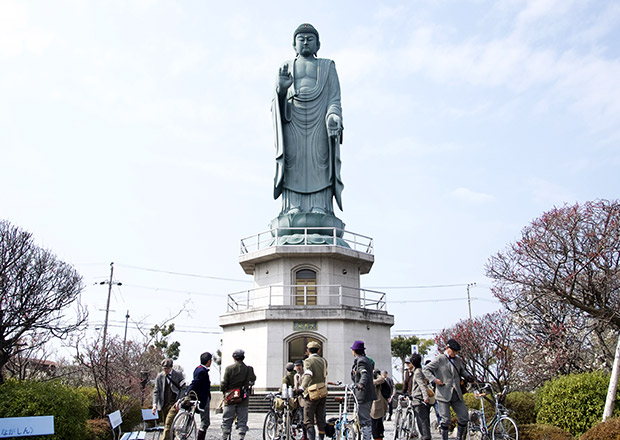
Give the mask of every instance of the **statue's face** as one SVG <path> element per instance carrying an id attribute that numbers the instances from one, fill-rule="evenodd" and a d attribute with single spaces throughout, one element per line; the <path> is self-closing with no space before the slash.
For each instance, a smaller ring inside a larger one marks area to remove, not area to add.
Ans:
<path id="1" fill-rule="evenodd" d="M 311 56 L 317 53 L 319 49 L 320 45 L 318 40 L 315 34 L 311 33 L 298 33 L 295 38 L 294 45 L 296 53 L 305 57 Z"/>

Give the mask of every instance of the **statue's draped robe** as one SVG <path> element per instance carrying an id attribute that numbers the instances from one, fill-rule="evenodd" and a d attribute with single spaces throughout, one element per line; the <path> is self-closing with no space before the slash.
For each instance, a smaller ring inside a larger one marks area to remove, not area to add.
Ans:
<path id="1" fill-rule="evenodd" d="M 331 197 L 334 197 L 342 210 L 341 194 L 343 186 L 340 176 L 340 158 L 339 145 L 342 138 L 330 139 L 327 132 L 327 117 L 332 114 L 342 117 L 339 82 L 334 62 L 328 59 L 317 59 L 317 84 L 312 90 L 301 92 L 295 89 L 294 82 L 288 90 L 284 105 L 280 108 L 277 92 L 273 102 L 272 111 L 275 134 L 276 158 L 276 172 L 274 182 L 274 198 L 278 198 L 286 189 L 306 196 L 324 190 L 330 191 L 329 199 L 331 204 Z M 295 72 L 294 59 L 284 63 L 294 77 Z M 330 207 L 321 207 L 331 212 Z"/>

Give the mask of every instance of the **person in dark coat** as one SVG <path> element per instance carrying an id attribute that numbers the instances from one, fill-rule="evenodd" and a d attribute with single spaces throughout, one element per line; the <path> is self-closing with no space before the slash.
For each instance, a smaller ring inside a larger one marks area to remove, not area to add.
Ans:
<path id="1" fill-rule="evenodd" d="M 363 440 L 372 440 L 372 421 L 370 413 L 373 402 L 377 398 L 375 387 L 373 383 L 373 362 L 365 355 L 365 347 L 363 341 L 355 341 L 351 347 L 354 358 L 351 374 L 351 378 L 356 387 L 356 395 L 358 402 L 358 413 L 359 423 L 361 428 Z"/>
<path id="2" fill-rule="evenodd" d="M 211 386 L 209 374 L 209 368 L 212 362 L 212 355 L 208 352 L 203 352 L 200 357 L 200 365 L 194 370 L 193 379 L 188 389 L 188 393 L 194 390 L 200 402 L 199 407 L 202 411 L 200 414 L 201 420 L 200 427 L 195 440 L 204 440 L 206 436 L 206 432 L 210 424 L 210 415 L 209 411 L 211 396 Z"/>

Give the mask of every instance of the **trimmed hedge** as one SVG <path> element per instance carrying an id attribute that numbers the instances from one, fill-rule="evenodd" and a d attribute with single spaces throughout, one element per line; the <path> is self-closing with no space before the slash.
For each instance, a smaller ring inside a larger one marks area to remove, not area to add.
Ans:
<path id="1" fill-rule="evenodd" d="M 574 437 L 569 433 L 555 426 L 540 424 L 527 424 L 519 426 L 519 440 L 574 440 Z"/>
<path id="2" fill-rule="evenodd" d="M 83 395 L 76 390 L 63 385 L 57 381 L 45 382 L 8 380 L 0 386 L 0 414 L 4 417 L 54 416 L 55 434 L 50 436 L 34 436 L 28 438 L 33 439 L 51 440 L 55 439 L 62 440 L 71 439 L 78 440 L 84 438 L 86 429 L 86 421 L 88 413 L 87 400 Z"/>
<path id="3" fill-rule="evenodd" d="M 106 419 L 90 419 L 86 421 L 86 431 L 85 440 L 113 440 L 113 435 L 109 421 Z"/>
<path id="4" fill-rule="evenodd" d="M 545 383 L 536 394 L 537 423 L 554 425 L 568 431 L 575 436 L 579 436 L 600 421 L 603 413 L 609 380 L 609 375 L 601 372 L 583 373 L 559 377 Z M 615 399 L 620 401 L 620 392 Z M 613 414 L 618 415 L 618 408 Z"/>
<path id="5" fill-rule="evenodd" d="M 620 440 L 620 418 L 611 418 L 592 427 L 584 434 L 580 438 L 580 440 Z"/>
<path id="6" fill-rule="evenodd" d="M 530 392 L 511 392 L 506 397 L 505 405 L 510 411 L 510 417 L 516 421 L 518 425 L 533 424 L 536 422 L 537 413 L 536 412 L 536 397 L 534 393 Z"/>

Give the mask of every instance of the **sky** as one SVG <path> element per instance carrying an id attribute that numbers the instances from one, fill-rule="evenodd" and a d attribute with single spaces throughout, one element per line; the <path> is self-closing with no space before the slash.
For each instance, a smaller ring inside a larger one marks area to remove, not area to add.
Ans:
<path id="1" fill-rule="evenodd" d="M 280 211 L 280 200 L 273 200 L 274 147 L 270 108 L 278 67 L 293 56 L 292 33 L 300 23 L 310 22 L 320 31 L 320 57 L 335 60 L 342 91 L 344 142 L 341 148 L 344 211 L 336 213 L 350 231 L 374 238 L 375 262 L 371 272 L 362 277 L 362 287 L 385 292 L 388 310 L 395 318 L 392 335 L 409 334 L 430 338 L 438 331 L 468 317 L 467 284 L 471 284 L 472 313 L 475 317 L 499 309 L 483 269 L 488 258 L 519 238 L 522 228 L 554 206 L 618 197 L 620 147 L 620 3 L 602 0 L 443 0 L 304 2 L 110 0 L 105 2 L 69 0 L 52 2 L 0 0 L 0 218 L 33 233 L 36 242 L 74 266 L 85 280 L 81 301 L 89 307 L 91 335 L 102 329 L 108 286 L 99 284 L 110 277 L 110 262 L 115 262 L 111 305 L 109 334 L 123 336 L 127 310 L 129 339 L 178 314 L 174 339 L 181 341 L 180 366 L 191 372 L 201 352 L 217 350 L 221 336 L 217 318 L 226 311 L 226 295 L 253 287 L 238 263 L 240 239 L 265 231 Z"/>

